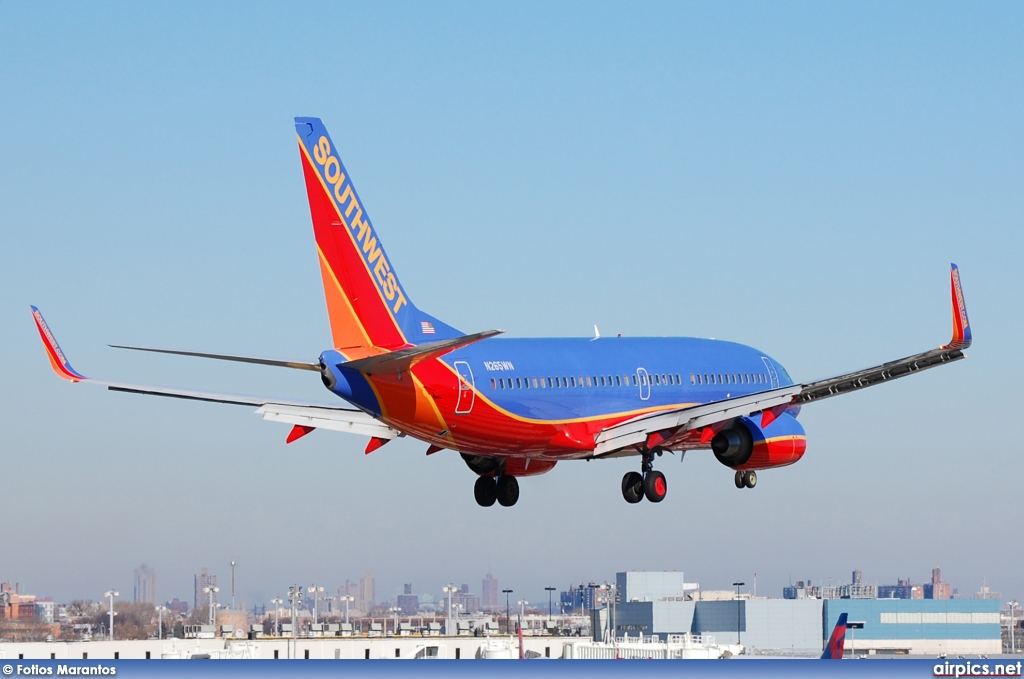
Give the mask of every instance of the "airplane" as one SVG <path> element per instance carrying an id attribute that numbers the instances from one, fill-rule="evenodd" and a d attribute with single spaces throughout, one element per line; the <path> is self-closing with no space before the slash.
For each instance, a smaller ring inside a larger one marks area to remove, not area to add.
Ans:
<path id="1" fill-rule="evenodd" d="M 820 659 L 831 659 L 836 660 L 843 659 L 848 615 L 846 612 L 840 614 L 829 640 L 825 647 Z"/>
<path id="2" fill-rule="evenodd" d="M 514 506 L 520 497 L 519 478 L 544 474 L 561 461 L 638 457 L 640 469 L 624 474 L 620 489 L 627 503 L 661 502 L 667 495 L 667 479 L 653 464 L 663 453 L 710 449 L 718 461 L 733 471 L 736 488 L 755 488 L 758 471 L 788 466 L 800 460 L 806 449 L 806 435 L 797 418 L 802 406 L 963 359 L 972 338 L 957 265 L 950 265 L 953 337 L 947 345 L 866 369 L 811 382 L 794 382 L 780 363 L 758 349 L 726 341 L 695 338 L 500 338 L 501 329 L 465 334 L 418 308 L 403 285 L 321 119 L 301 117 L 294 120 L 333 343 L 314 361 L 293 361 L 121 345 L 117 348 L 265 365 L 318 373 L 325 387 L 346 405 L 299 402 L 118 383 L 87 378 L 73 369 L 36 306 L 30 308 L 54 372 L 67 381 L 95 383 L 111 390 L 256 407 L 265 420 L 293 425 L 285 441 L 289 444 L 319 428 L 368 436 L 367 455 L 400 436 L 422 440 L 428 456 L 447 449 L 459 453 L 476 478 L 473 497 L 480 506 Z"/>

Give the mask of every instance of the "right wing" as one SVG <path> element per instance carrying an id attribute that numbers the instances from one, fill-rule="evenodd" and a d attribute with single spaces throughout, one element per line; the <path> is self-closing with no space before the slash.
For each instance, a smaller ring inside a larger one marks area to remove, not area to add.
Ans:
<path id="1" fill-rule="evenodd" d="M 37 307 L 31 306 L 32 314 L 52 367 L 60 378 L 73 382 L 85 382 L 104 386 L 113 391 L 161 396 L 174 398 L 257 407 L 256 413 L 263 415 L 265 420 L 286 423 L 302 428 L 306 434 L 314 428 L 320 428 L 364 435 L 385 440 L 390 440 L 401 435 L 399 431 L 388 426 L 364 412 L 352 408 L 268 398 L 252 397 L 112 382 L 88 378 L 73 369 Z M 289 437 L 289 442 L 299 437 Z M 161 352 L 166 353 L 186 353 L 182 352 Z"/>
<path id="2" fill-rule="evenodd" d="M 762 414 L 761 426 L 766 427 L 787 408 L 820 400 L 862 389 L 965 358 L 963 351 L 971 345 L 972 337 L 957 265 L 951 264 L 951 279 L 953 336 L 949 343 L 938 348 L 862 370 L 803 384 L 797 384 L 759 393 L 698 405 L 647 414 L 604 429 L 596 437 L 593 457 L 607 457 L 626 454 L 637 454 L 639 448 L 650 449 L 686 431 L 708 427 L 740 417 Z M 713 430 L 709 428 L 702 432 L 702 442 L 708 443 Z"/>

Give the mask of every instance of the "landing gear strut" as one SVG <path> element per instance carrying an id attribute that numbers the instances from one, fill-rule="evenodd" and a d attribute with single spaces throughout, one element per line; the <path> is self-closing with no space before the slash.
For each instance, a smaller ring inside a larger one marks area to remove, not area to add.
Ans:
<path id="1" fill-rule="evenodd" d="M 653 460 L 656 455 L 660 456 L 663 451 L 657 448 L 651 451 L 644 451 L 642 455 L 642 473 L 629 472 L 624 475 L 621 486 L 623 497 L 628 503 L 633 504 L 640 502 L 645 497 L 651 502 L 661 502 L 667 494 L 667 482 L 663 473 L 653 470 Z"/>
<path id="2" fill-rule="evenodd" d="M 513 476 L 503 474 L 497 477 L 491 476 L 479 476 L 474 485 L 474 496 L 477 503 L 483 507 L 493 506 L 496 502 L 503 506 L 508 507 L 515 505 L 519 498 L 520 492 L 517 479 Z"/>
<path id="3" fill-rule="evenodd" d="M 757 483 L 757 476 L 755 470 L 750 470 L 746 471 L 736 471 L 734 479 L 734 483 L 738 489 L 747 488 L 754 488 Z"/>

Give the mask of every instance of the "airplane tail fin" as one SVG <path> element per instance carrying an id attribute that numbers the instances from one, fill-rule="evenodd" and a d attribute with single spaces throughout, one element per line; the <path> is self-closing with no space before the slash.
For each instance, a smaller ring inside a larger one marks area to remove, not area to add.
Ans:
<path id="1" fill-rule="evenodd" d="M 842 659 L 844 652 L 845 638 L 847 626 L 848 614 L 844 612 L 839 617 L 828 642 L 820 659 Z"/>
<path id="2" fill-rule="evenodd" d="M 337 350 L 351 360 L 379 353 L 381 349 L 392 350 L 434 341 L 460 337 L 463 333 L 418 309 L 409 298 L 369 218 L 335 146 L 321 120 L 317 118 L 296 117 L 295 122 L 303 170 L 319 258 L 334 345 Z"/>

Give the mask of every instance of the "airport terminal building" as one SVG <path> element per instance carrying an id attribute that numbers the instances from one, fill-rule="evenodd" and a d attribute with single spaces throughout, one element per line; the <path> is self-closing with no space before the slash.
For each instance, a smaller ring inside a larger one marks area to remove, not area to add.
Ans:
<path id="1" fill-rule="evenodd" d="M 707 600 L 694 584 L 685 584 L 682 573 L 617 573 L 618 603 L 595 610 L 592 617 L 595 639 L 604 639 L 613 628 L 617 637 L 654 635 L 664 639 L 671 634 L 711 635 L 720 643 L 741 643 L 751 652 L 811 655 L 820 653 L 841 612 L 847 612 L 851 622 L 863 623 L 863 628 L 847 631 L 846 653 L 866 654 L 963 655 L 997 655 L 1001 653 L 999 600 L 989 599 L 777 599 L 740 597 L 721 600 L 722 593 L 716 593 Z"/>

